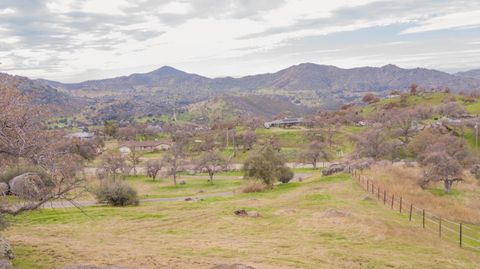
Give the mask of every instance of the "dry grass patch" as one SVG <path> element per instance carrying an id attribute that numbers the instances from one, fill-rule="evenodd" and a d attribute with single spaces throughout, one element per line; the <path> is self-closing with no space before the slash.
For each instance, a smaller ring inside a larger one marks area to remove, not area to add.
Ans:
<path id="1" fill-rule="evenodd" d="M 451 219 L 456 221 L 476 224 L 480 224 L 480 187 L 477 181 L 467 174 L 466 181 L 455 184 L 450 194 L 444 194 L 441 182 L 431 185 L 426 189 L 422 189 L 418 183 L 422 176 L 421 168 L 387 165 L 382 166 L 377 165 L 362 173 L 374 182 L 375 186 L 380 186 L 381 191 L 386 190 L 390 194 L 401 195 L 408 205 L 412 202 L 416 207 L 425 209 L 428 211 L 443 217 Z"/>

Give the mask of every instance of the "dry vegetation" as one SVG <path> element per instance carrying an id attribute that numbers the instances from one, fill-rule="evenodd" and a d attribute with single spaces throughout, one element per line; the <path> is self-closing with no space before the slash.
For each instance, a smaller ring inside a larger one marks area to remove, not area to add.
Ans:
<path id="1" fill-rule="evenodd" d="M 98 207 L 85 208 L 86 215 L 75 209 L 44 210 L 23 215 L 15 221 L 14 225 L 6 234 L 15 247 L 17 255 L 16 264 L 21 269 L 33 268 L 38 269 L 74 264 L 119 265 L 146 268 L 210 268 L 216 264 L 244 263 L 259 268 L 475 268 L 480 262 L 480 256 L 473 252 L 460 249 L 455 245 L 441 240 L 417 227 L 412 227 L 405 218 L 370 201 L 361 201 L 362 191 L 346 174 L 321 178 L 315 178 L 299 183 L 289 183 L 263 193 L 241 194 L 232 197 L 212 198 L 196 202 L 151 203 L 135 207 L 118 208 Z M 233 211 L 240 208 L 258 211 L 262 217 L 256 218 L 234 216 Z"/>
<path id="2" fill-rule="evenodd" d="M 463 182 L 457 183 L 456 184 L 451 194 L 445 194 L 441 183 L 432 184 L 427 186 L 427 189 L 422 189 L 418 183 L 422 177 L 422 172 L 421 168 L 392 165 L 376 165 L 362 174 L 366 176 L 382 189 L 386 189 L 389 193 L 393 193 L 397 195 L 402 195 L 404 199 L 412 203 L 418 207 L 423 208 L 440 216 L 457 221 L 476 224 L 480 224 L 480 187 L 479 181 L 468 175 Z"/>

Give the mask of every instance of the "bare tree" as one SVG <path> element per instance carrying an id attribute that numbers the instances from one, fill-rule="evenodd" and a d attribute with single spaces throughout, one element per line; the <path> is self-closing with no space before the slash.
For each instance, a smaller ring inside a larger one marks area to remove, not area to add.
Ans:
<path id="1" fill-rule="evenodd" d="M 146 165 L 146 175 L 151 178 L 154 182 L 158 174 L 161 170 L 163 166 L 163 164 L 161 161 L 157 160 L 149 160 Z"/>
<path id="2" fill-rule="evenodd" d="M 213 178 L 214 176 L 217 172 L 225 170 L 227 167 L 227 160 L 217 151 L 212 151 L 204 154 L 197 165 L 197 170 L 203 171 L 204 169 L 209 175 L 209 180 L 213 185 Z"/>
<path id="3" fill-rule="evenodd" d="M 101 161 L 100 169 L 103 169 L 107 177 L 111 177 L 115 181 L 119 175 L 126 175 L 127 167 L 125 160 L 125 159 L 120 153 L 116 152 L 108 152 L 102 156 Z"/>
<path id="4" fill-rule="evenodd" d="M 0 134 L 0 154 L 2 159 L 8 159 L 13 163 L 25 162 L 34 167 L 40 167 L 48 173 L 48 179 L 35 175 L 45 188 L 37 195 L 28 195 L 19 201 L 11 203 L 0 203 L 0 222 L 4 223 L 4 215 L 16 215 L 25 211 L 37 209 L 49 201 L 56 199 L 64 199 L 73 202 L 74 196 L 70 195 L 72 190 L 84 187 L 84 180 L 78 172 L 83 169 L 83 162 L 80 156 L 69 151 L 68 143 L 64 141 L 63 136 L 57 133 L 51 133 L 46 130 L 44 122 L 45 107 L 33 104 L 28 97 L 23 96 L 13 85 L 0 87 Z"/>
<path id="5" fill-rule="evenodd" d="M 373 158 L 377 160 L 388 156 L 393 154 L 394 146 L 389 140 L 389 138 L 382 129 L 372 129 L 364 132 L 357 137 L 356 150 L 356 154 L 361 157 L 368 157 Z"/>
<path id="6" fill-rule="evenodd" d="M 327 161 L 329 158 L 329 154 L 327 150 L 325 145 L 318 141 L 312 141 L 308 146 L 300 155 L 300 160 L 303 162 L 312 164 L 314 169 L 317 169 L 317 164 L 320 160 Z"/>
<path id="7" fill-rule="evenodd" d="M 185 142 L 182 140 L 177 140 L 171 147 L 169 153 L 165 156 L 163 160 L 166 165 L 168 165 L 168 169 L 169 175 L 173 176 L 173 180 L 175 187 L 177 184 L 177 177 L 178 173 L 180 170 L 184 160 L 185 154 Z"/>
<path id="8" fill-rule="evenodd" d="M 130 163 L 135 175 L 137 175 L 137 166 L 138 166 L 140 162 L 141 154 L 136 150 L 132 147 L 131 151 L 130 152 L 126 157 L 126 160 Z"/>
<path id="9" fill-rule="evenodd" d="M 423 185 L 431 181 L 443 181 L 444 185 L 444 189 L 445 193 L 450 193 L 453 183 L 458 181 L 462 181 L 463 168 L 459 161 L 449 155 L 446 151 L 442 150 L 434 151 L 427 154 L 423 160 L 422 163 L 424 167 L 424 174 Z"/>
<path id="10" fill-rule="evenodd" d="M 248 150 L 251 150 L 253 146 L 257 139 L 256 133 L 255 132 L 251 130 L 248 130 L 244 132 L 242 139 L 243 140 L 243 144 L 244 152 Z"/>

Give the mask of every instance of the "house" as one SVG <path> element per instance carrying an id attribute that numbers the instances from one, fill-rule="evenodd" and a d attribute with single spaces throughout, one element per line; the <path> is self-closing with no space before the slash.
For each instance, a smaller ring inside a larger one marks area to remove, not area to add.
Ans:
<path id="1" fill-rule="evenodd" d="M 264 123 L 264 127 L 268 129 L 272 127 L 282 127 L 284 128 L 299 125 L 303 123 L 304 122 L 303 118 L 284 118 L 286 119 L 275 120 L 270 122 L 266 122 Z"/>
<path id="2" fill-rule="evenodd" d="M 120 145 L 119 151 L 123 154 L 127 154 L 134 150 L 135 151 L 151 152 L 152 151 L 165 151 L 170 149 L 171 145 L 171 143 L 166 141 L 126 141 Z"/>
<path id="3" fill-rule="evenodd" d="M 91 141 L 95 138 L 95 134 L 94 133 L 84 132 L 78 132 L 74 133 L 71 133 L 66 135 L 67 138 L 74 139 L 78 139 L 84 141 Z"/>

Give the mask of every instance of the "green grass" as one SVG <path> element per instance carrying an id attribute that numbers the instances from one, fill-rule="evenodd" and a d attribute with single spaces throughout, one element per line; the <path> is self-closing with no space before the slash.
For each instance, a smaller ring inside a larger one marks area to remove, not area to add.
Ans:
<path id="1" fill-rule="evenodd" d="M 148 268 L 211 268 L 217 264 L 243 263 L 259 268 L 442 268 L 475 268 L 480 262 L 480 254 L 458 248 L 457 244 L 444 241 L 421 228 L 418 223 L 410 223 L 405 214 L 399 214 L 374 201 L 363 203 L 359 198 L 364 192 L 345 173 L 322 178 L 318 176 L 300 183 L 282 184 L 271 190 L 262 193 L 242 194 L 226 197 L 213 197 L 197 202 L 146 203 L 136 207 L 117 208 L 105 207 L 85 207 L 85 214 L 74 208 L 52 210 L 48 209 L 23 214 L 13 219 L 13 227 L 4 233 L 12 243 L 17 256 L 14 264 L 20 269 L 56 268 L 74 264 L 113 265 Z M 259 218 L 239 217 L 232 214 L 235 209 L 255 210 L 261 214 Z M 347 217 L 323 217 L 323 212 L 331 208 L 351 214 Z"/>
<path id="2" fill-rule="evenodd" d="M 201 194 L 213 193 L 217 193 L 238 190 L 246 181 L 242 179 L 224 179 L 219 175 L 214 176 L 213 183 L 209 182 L 206 177 L 199 176 L 199 177 L 180 177 L 176 182 L 184 181 L 187 183 L 182 185 L 178 184 L 174 187 L 172 178 L 162 179 L 158 179 L 154 181 L 150 178 L 143 176 L 130 176 L 126 179 L 137 191 L 140 198 L 165 198 L 176 197 L 193 196 Z"/>
<path id="3" fill-rule="evenodd" d="M 442 188 L 433 188 L 428 190 L 434 195 L 438 196 L 443 197 L 441 196 L 459 197 L 461 195 L 460 191 L 456 189 L 453 189 L 449 192 L 451 193 L 445 193 L 444 189 Z"/>
<path id="4" fill-rule="evenodd" d="M 480 100 L 477 100 L 477 102 L 470 104 L 466 105 L 466 108 L 467 112 L 474 114 L 480 115 Z"/>

